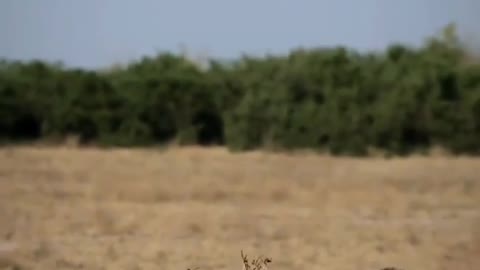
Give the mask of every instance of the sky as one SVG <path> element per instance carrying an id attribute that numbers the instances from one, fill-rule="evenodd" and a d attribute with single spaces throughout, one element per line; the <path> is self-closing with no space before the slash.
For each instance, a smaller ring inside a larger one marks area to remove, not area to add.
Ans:
<path id="1" fill-rule="evenodd" d="M 244 53 L 259 55 L 266 53 L 288 53 L 291 49 L 341 45 L 360 50 L 380 50 L 395 42 L 416 46 L 421 45 L 426 38 L 435 34 L 450 22 L 455 22 L 461 33 L 466 35 L 470 40 L 480 41 L 480 4 L 478 0 L 246 0 L 239 1 L 225 0 L 0 0 L 0 58 L 12 60 L 27 60 L 38 59 L 54 62 L 61 62 L 68 66 L 88 68 L 100 68 L 137 59 L 164 51 L 178 53 L 183 47 L 192 54 L 221 58 L 235 58 Z"/>

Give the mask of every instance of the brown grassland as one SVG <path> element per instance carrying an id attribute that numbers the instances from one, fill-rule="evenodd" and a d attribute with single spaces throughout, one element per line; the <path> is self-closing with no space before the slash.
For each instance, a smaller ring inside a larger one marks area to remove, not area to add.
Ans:
<path id="1" fill-rule="evenodd" d="M 269 269 L 282 270 L 319 269 L 334 270 L 380 269 L 391 265 L 406 270 L 449 269 L 453 270 L 476 269 L 480 266 L 480 158 L 438 156 L 385 159 L 335 157 L 305 153 L 279 154 L 260 152 L 233 154 L 222 148 L 205 149 L 193 147 L 161 150 L 123 149 L 107 150 L 67 147 L 25 147 L 4 147 L 0 151 L 0 269 L 160 269 L 185 270 L 189 268 L 203 270 L 242 269 L 240 250 L 250 256 L 263 255 L 273 258 Z"/>

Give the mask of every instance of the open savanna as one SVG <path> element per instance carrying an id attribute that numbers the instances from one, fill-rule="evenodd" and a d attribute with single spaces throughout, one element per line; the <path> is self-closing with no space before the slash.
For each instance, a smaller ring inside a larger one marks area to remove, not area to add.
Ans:
<path id="1" fill-rule="evenodd" d="M 12 267 L 19 269 L 163 269 L 242 269 L 241 250 L 251 257 L 263 255 L 273 258 L 269 268 L 277 270 L 324 269 L 366 270 L 392 266 L 407 270 L 452 269 L 479 269 L 480 261 L 480 158 L 438 156 L 383 159 L 335 157 L 308 153 L 279 154 L 255 152 L 233 154 L 222 148 L 207 149 L 192 147 L 157 150 L 133 149 L 100 150 L 91 148 L 33 147 L 8 147 L 0 149 L 0 269 Z"/>

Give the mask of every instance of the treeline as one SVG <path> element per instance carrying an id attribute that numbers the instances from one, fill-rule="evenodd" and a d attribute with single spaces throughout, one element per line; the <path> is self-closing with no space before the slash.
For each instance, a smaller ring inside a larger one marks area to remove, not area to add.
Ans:
<path id="1" fill-rule="evenodd" d="M 10 143 L 63 138 L 76 134 L 84 144 L 132 146 L 158 145 L 176 141 L 182 144 L 224 144 L 234 151 L 260 148 L 289 149 L 305 148 L 331 151 L 336 154 L 366 154 L 371 147 L 397 154 L 426 150 L 433 146 L 439 146 L 456 153 L 480 154 L 480 64 L 472 60 L 455 38 L 445 35 L 428 41 L 419 49 L 396 44 L 379 53 L 361 53 L 345 48 L 298 49 L 285 56 L 245 57 L 230 62 L 210 61 L 208 68 L 202 68 L 182 56 L 166 53 L 131 63 L 126 66 L 103 72 L 65 68 L 36 60 L 28 63 L 6 61 L 0 62 L 0 141 Z"/>

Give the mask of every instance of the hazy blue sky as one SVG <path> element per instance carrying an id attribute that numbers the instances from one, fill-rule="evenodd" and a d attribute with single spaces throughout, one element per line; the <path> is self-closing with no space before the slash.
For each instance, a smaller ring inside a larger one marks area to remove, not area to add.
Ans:
<path id="1" fill-rule="evenodd" d="M 460 29 L 470 34 L 480 35 L 480 0 L 287 0 L 168 0 L 0 0 L 0 57 L 11 59 L 28 59 L 35 58 L 63 62 L 69 66 L 97 67 L 153 54 L 159 50 L 179 51 L 179 45 L 183 44 L 193 52 L 205 52 L 212 56 L 234 57 L 243 52 L 252 53 L 262 53 L 268 51 L 275 53 L 284 53 L 295 47 L 301 46 L 308 47 L 340 44 L 359 49 L 380 49 L 395 41 L 417 45 L 451 21 L 456 21 Z"/>

